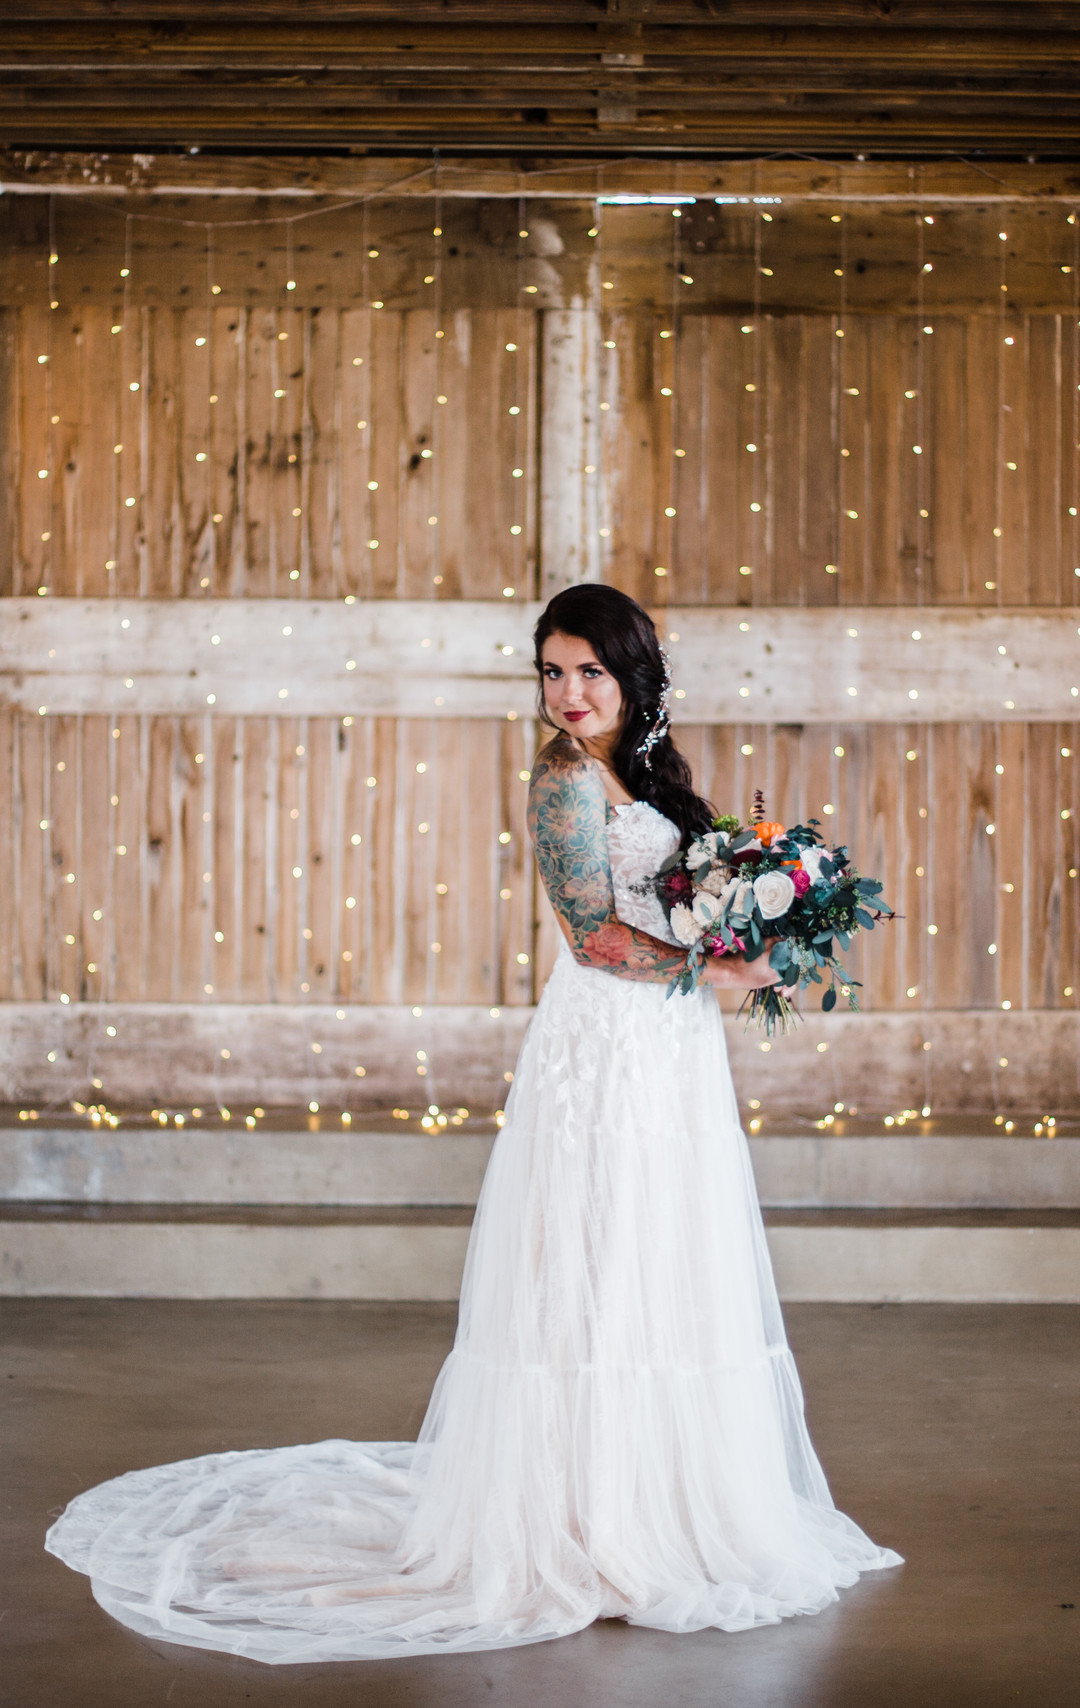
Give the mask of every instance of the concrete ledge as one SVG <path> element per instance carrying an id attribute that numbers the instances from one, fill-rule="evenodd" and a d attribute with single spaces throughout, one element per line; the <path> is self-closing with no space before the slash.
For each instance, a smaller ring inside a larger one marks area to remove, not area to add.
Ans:
<path id="1" fill-rule="evenodd" d="M 433 1137 L 408 1130 L 346 1133 L 265 1127 L 257 1131 L 130 1127 L 100 1131 L 41 1124 L 0 1129 L 0 1200 L 45 1202 L 283 1205 L 475 1204 L 494 1131 L 450 1132 Z M 760 1199 L 767 1206 L 799 1208 L 1080 1208 L 1080 1138 L 1005 1137 L 991 1129 L 986 1135 L 900 1134 L 860 1137 L 818 1133 L 751 1137 L 750 1146 Z"/>
<path id="2" fill-rule="evenodd" d="M 11 1222 L 0 1225 L 0 1295 L 193 1299 L 242 1298 L 439 1301 L 457 1299 L 469 1232 L 468 1225 L 356 1225 L 272 1226 L 200 1223 Z"/>
<path id="3" fill-rule="evenodd" d="M 780 1296 L 786 1301 L 845 1302 L 933 1302 L 1080 1303 L 1080 1227 L 961 1227 L 944 1225 L 897 1227 L 780 1226 L 769 1229 L 769 1241 Z"/>
<path id="4" fill-rule="evenodd" d="M 463 1222 L 394 1224 L 379 1222 L 297 1225 L 155 1221 L 19 1220 L 0 1224 L 0 1296 L 403 1300 L 454 1300 L 458 1294 L 469 1229 Z M 768 1235 L 781 1296 L 790 1301 L 877 1302 L 889 1301 L 1080 1302 L 1080 1226 L 856 1225 L 850 1217 L 841 1225 L 827 1221 L 772 1226 Z"/>

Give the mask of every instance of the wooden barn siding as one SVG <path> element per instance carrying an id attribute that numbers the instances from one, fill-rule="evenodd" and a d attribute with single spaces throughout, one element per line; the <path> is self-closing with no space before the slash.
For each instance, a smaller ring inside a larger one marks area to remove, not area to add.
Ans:
<path id="1" fill-rule="evenodd" d="M 4 310 L 6 469 L 12 519 L 0 549 L 3 592 L 63 595 L 486 598 L 537 591 L 544 471 L 538 466 L 539 315 L 501 309 L 454 312 L 437 343 L 431 311 L 235 308 L 204 310 L 143 307 L 120 335 L 110 334 L 115 308 L 91 303 L 77 311 Z M 1077 445 L 1077 329 L 1071 316 L 1044 313 L 1010 319 L 1007 347 L 996 317 L 935 315 L 930 336 L 913 316 L 764 316 L 748 335 L 745 316 L 684 315 L 674 340 L 660 340 L 671 314 L 642 309 L 604 315 L 593 402 L 608 404 L 592 437 L 597 466 L 576 509 L 597 534 L 596 571 L 645 602 L 745 604 L 1071 604 L 1080 596 Z M 555 525 L 543 577 L 557 585 L 564 572 Z M 562 468 L 548 504 L 565 503 Z"/>
<path id="2" fill-rule="evenodd" d="M 287 1002 L 529 1004 L 547 975 L 557 939 L 546 905 L 539 904 L 522 820 L 535 727 L 524 721 L 363 718 L 345 730 L 336 718 L 35 716 L 5 711 L 3 721 L 7 842 L 0 855 L 11 877 L 0 939 L 0 997 L 9 1000 Z M 848 963 L 871 1009 L 1076 1008 L 1080 968 L 1080 824 L 1072 753 L 1080 753 L 1080 724 L 1071 724 L 687 726 L 678 733 L 703 788 L 720 809 L 747 810 L 754 786 L 764 787 L 770 812 L 793 822 L 815 816 L 847 839 L 864 869 L 880 874 L 900 919 L 859 942 Z"/>
<path id="3" fill-rule="evenodd" d="M 8 383 L 6 401 L 11 524 L 4 546 L 4 593 L 33 593 L 43 584 L 55 595 L 296 597 L 498 597 L 507 584 L 526 594 L 536 565 L 536 341 L 513 310 L 457 311 L 437 344 L 431 311 L 216 309 L 209 321 L 204 310 L 142 307 L 115 336 L 114 308 L 92 303 L 74 313 L 4 310 Z"/>
<path id="4" fill-rule="evenodd" d="M 923 319 L 913 316 L 911 210 L 858 216 L 880 249 L 839 316 L 827 209 L 784 213 L 767 236 L 777 277 L 754 287 L 749 216 L 739 209 L 726 241 L 699 258 L 674 323 L 656 243 L 670 232 L 666 209 L 605 210 L 611 296 L 601 297 L 580 242 L 561 259 L 514 256 L 515 206 L 478 216 L 491 252 L 475 249 L 437 324 L 422 285 L 430 211 L 411 209 L 382 311 L 359 306 L 356 244 L 299 258 L 300 303 L 278 302 L 246 253 L 231 257 L 222 303 L 207 311 L 201 233 L 153 254 L 155 292 L 133 289 L 126 313 L 115 278 L 116 220 L 74 259 L 63 242 L 61 308 L 46 309 L 46 269 L 29 242 L 4 273 L 0 589 L 7 594 L 426 599 L 533 597 L 579 575 L 565 545 L 567 479 L 578 467 L 572 515 L 593 531 L 580 565 L 650 604 L 1074 606 L 1078 598 L 1077 326 L 1062 266 L 1075 247 L 1061 210 L 1012 210 L 1009 318 L 998 314 L 994 208 L 981 210 L 977 252 L 970 208 L 938 218 L 966 265 L 952 281 L 937 252 Z M 203 1002 L 528 1005 L 546 975 L 557 939 L 521 834 L 532 730 L 526 723 L 318 718 L 29 715 L 3 712 L 10 907 L 0 915 L 0 997 L 14 1001 Z M 1076 723 L 713 727 L 680 731 L 707 793 L 744 811 L 758 782 L 778 816 L 802 816 L 822 804 L 905 917 L 861 946 L 850 965 L 877 1010 L 1074 1006 L 1080 982 L 1075 783 L 1061 747 L 1080 748 Z M 553 334 L 562 329 L 590 386 L 573 422 L 573 363 L 554 385 Z M 528 222 L 565 240 L 582 208 Z"/>

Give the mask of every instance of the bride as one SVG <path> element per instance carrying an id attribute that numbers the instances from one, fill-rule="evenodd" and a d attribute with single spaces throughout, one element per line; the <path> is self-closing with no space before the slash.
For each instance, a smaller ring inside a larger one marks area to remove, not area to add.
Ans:
<path id="1" fill-rule="evenodd" d="M 129 1473 L 78 1496 L 48 1532 L 47 1548 L 90 1578 L 97 1602 L 124 1625 L 157 1638 L 283 1664 L 488 1649 L 559 1637 L 607 1616 L 675 1633 L 715 1626 L 731 1632 L 822 1609 L 863 1572 L 901 1564 L 835 1508 L 804 1423 L 800 1383 L 785 1336 L 726 1054 L 721 1014 L 708 985 L 753 989 L 776 975 L 733 954 L 711 963 L 697 992 L 668 998 L 666 988 L 684 960 L 657 901 L 634 887 L 712 817 L 667 731 L 667 666 L 646 611 L 613 587 L 583 584 L 555 595 L 535 634 L 544 721 L 556 732 L 533 766 L 528 819 L 541 875 L 563 931 L 560 953 L 525 1040 L 470 1234 L 455 1345 L 441 1370 L 416 1444 L 334 1440 L 282 1449 L 225 1453 Z"/>

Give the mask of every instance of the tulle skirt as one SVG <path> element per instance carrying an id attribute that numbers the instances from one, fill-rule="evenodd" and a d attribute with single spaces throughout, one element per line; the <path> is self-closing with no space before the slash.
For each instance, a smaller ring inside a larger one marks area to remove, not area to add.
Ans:
<path id="1" fill-rule="evenodd" d="M 46 1547 L 89 1578 L 101 1607 L 144 1635 L 278 1663 L 331 1661 L 498 1648 L 562 1636 L 605 1616 L 676 1633 L 714 1626 L 731 1632 L 822 1609 L 862 1573 L 902 1563 L 835 1508 L 805 1426 L 800 1386 L 783 1325 L 728 1065 L 720 1010 L 709 990 L 685 997 L 577 965 L 564 946 L 530 1027 L 480 1196 L 466 1261 L 456 1342 L 438 1377 L 417 1443 L 333 1440 L 283 1449 L 226 1453 L 129 1473 L 77 1497 L 48 1532 Z"/>

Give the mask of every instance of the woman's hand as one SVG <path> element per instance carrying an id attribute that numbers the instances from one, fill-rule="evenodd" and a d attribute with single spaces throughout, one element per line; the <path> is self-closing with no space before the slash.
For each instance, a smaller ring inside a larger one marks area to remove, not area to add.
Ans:
<path id="1" fill-rule="evenodd" d="M 706 956 L 701 967 L 701 978 L 704 983 L 719 988 L 734 988 L 752 991 L 781 983 L 781 974 L 769 964 L 768 954 L 763 954 L 748 963 L 741 951 L 718 956 Z"/>

